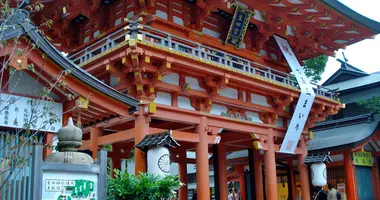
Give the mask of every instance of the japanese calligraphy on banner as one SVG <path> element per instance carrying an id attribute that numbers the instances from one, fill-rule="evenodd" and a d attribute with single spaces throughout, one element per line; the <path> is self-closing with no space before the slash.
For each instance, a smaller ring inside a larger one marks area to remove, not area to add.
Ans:
<path id="1" fill-rule="evenodd" d="M 299 85 L 301 90 L 301 94 L 299 98 L 293 115 L 289 125 L 283 142 L 280 149 L 280 153 L 289 153 L 293 154 L 296 148 L 304 127 L 312 106 L 315 96 L 314 91 L 308 79 L 305 74 L 303 69 L 298 61 L 289 44 L 287 40 L 277 36 L 274 36 L 276 41 L 285 57 L 295 76 Z"/>
<path id="2" fill-rule="evenodd" d="M 29 126 L 31 130 L 35 130 L 51 132 L 57 132 L 62 125 L 62 115 L 63 109 L 61 103 L 50 102 L 31 98 L 13 95 L 8 94 L 0 93 L 0 126 L 10 127 L 15 128 L 25 128 Z"/>
<path id="3" fill-rule="evenodd" d="M 225 43 L 229 43 L 233 45 L 237 48 L 241 45 L 240 44 L 243 40 L 250 21 L 250 18 L 253 12 L 249 10 L 238 5 L 235 5 L 236 7 L 235 13 L 231 23 L 227 37 Z"/>
<path id="4" fill-rule="evenodd" d="M 359 166 L 365 166 L 372 167 L 373 165 L 373 158 L 371 152 L 354 152 L 353 155 L 353 164 Z"/>

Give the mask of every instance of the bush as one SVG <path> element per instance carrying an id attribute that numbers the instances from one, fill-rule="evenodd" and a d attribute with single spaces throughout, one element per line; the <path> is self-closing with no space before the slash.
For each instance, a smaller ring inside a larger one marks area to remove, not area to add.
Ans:
<path id="1" fill-rule="evenodd" d="M 180 186 L 180 183 L 177 176 L 171 176 L 161 177 L 149 174 L 144 173 L 140 173 L 139 176 L 131 175 L 126 172 L 118 170 L 114 170 L 115 178 L 109 178 L 107 186 L 107 199 L 110 200 L 166 200 L 172 198 L 174 194 L 174 189 Z"/>

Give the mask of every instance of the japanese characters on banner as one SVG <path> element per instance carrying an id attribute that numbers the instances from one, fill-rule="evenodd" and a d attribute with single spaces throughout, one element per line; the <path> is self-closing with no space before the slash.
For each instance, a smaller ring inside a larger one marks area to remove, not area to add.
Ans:
<path id="1" fill-rule="evenodd" d="M 305 74 L 303 69 L 298 61 L 289 44 L 287 40 L 277 36 L 274 36 L 276 41 L 285 57 L 295 76 L 299 85 L 301 90 L 301 94 L 298 101 L 283 142 L 279 152 L 284 153 L 288 153 L 292 154 L 294 153 L 303 130 L 307 119 L 311 109 L 315 96 L 313 88 Z"/>
<path id="2" fill-rule="evenodd" d="M 50 102 L 31 98 L 13 95 L 8 94 L 0 93 L 0 126 L 10 127 L 15 128 L 25 128 L 29 125 L 31 130 L 35 130 L 51 132 L 57 132 L 62 125 L 62 115 L 63 109 L 61 103 Z"/>

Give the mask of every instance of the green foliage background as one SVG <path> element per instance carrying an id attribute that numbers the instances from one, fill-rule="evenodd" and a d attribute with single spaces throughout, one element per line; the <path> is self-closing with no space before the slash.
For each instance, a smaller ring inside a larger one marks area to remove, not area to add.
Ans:
<path id="1" fill-rule="evenodd" d="M 177 176 L 170 176 L 162 177 L 151 175 L 152 174 L 141 173 L 137 176 L 126 173 L 128 172 L 118 170 L 114 170 L 115 176 L 114 178 L 109 177 L 107 187 L 107 199 L 110 200 L 167 200 L 176 195 L 172 191 L 181 185 Z"/>
<path id="2" fill-rule="evenodd" d="M 313 82 L 317 82 L 321 80 L 322 79 L 321 76 L 322 74 L 325 70 L 328 59 L 328 56 L 324 55 L 322 55 L 315 57 L 316 58 L 309 59 L 303 62 L 305 69 L 306 76 L 308 76 L 311 80 Z"/>
<path id="3" fill-rule="evenodd" d="M 358 102 L 359 105 L 363 106 L 368 109 L 372 112 L 379 114 L 380 114 L 380 96 L 374 96 L 370 99 L 364 100 Z"/>

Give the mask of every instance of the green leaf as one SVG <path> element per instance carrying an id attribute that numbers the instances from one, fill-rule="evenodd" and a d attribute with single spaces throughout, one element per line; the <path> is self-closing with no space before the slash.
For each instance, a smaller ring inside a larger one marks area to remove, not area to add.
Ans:
<path id="1" fill-rule="evenodd" d="M 305 67 L 305 73 L 307 77 L 311 78 L 312 83 L 313 82 L 317 82 L 321 80 L 321 76 L 324 71 L 328 60 L 328 56 L 324 55 L 321 55 L 314 58 L 310 59 L 309 59 L 303 62 L 303 63 Z"/>

